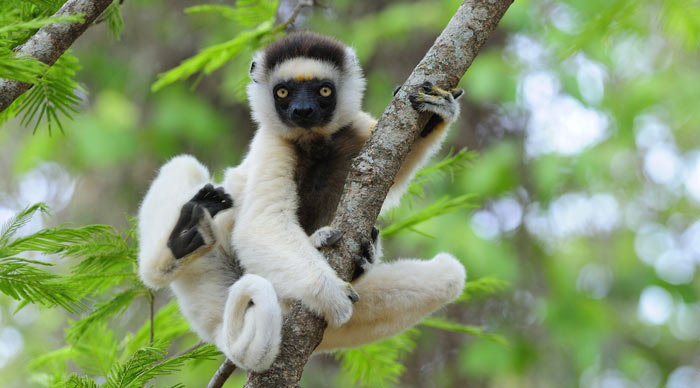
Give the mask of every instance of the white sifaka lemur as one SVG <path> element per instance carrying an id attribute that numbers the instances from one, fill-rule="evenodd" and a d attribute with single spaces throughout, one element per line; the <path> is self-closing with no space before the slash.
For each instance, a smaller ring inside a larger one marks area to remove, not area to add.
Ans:
<path id="1" fill-rule="evenodd" d="M 376 229 L 358 261 L 351 284 L 340 279 L 317 248 L 337 243 L 343 234 L 327 227 L 334 215 L 352 161 L 377 122 L 360 108 L 365 84 L 354 50 L 331 38 L 307 32 L 288 35 L 256 54 L 250 69 L 251 82 L 247 88 L 253 119 L 260 125 L 241 165 L 227 169 L 221 187 L 213 188 L 208 170 L 191 156 L 178 156 L 163 166 L 148 192 L 139 211 L 140 248 L 138 273 L 146 285 L 155 289 L 170 285 L 179 302 L 182 312 L 202 339 L 215 344 L 236 366 L 257 371 L 267 369 L 278 355 L 283 311 L 289 301 L 298 300 L 330 323 L 317 350 L 328 350 L 362 345 L 403 331 L 460 294 L 466 278 L 464 266 L 449 253 L 439 253 L 430 260 L 408 259 L 380 262 Z M 396 205 L 416 170 L 422 166 L 439 148 L 446 135 L 446 127 L 458 117 L 459 108 L 456 101 L 462 90 L 443 90 L 427 82 L 408 97 L 416 110 L 434 113 L 404 163 L 386 199 L 384 209 Z"/>

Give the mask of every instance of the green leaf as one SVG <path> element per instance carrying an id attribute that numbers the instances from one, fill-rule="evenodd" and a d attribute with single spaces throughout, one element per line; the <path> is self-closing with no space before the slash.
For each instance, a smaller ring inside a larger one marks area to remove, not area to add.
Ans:
<path id="1" fill-rule="evenodd" d="M 432 183 L 440 179 L 445 175 L 452 177 L 455 173 L 467 167 L 471 161 L 475 159 L 477 155 L 475 152 L 469 152 L 465 148 L 454 154 L 448 155 L 445 159 L 424 168 L 417 172 L 407 190 L 411 194 L 421 198 L 424 196 L 424 188 L 427 184 Z"/>
<path id="2" fill-rule="evenodd" d="M 113 36 L 115 40 L 119 40 L 121 33 L 123 29 L 123 21 L 121 13 L 120 2 L 119 0 L 115 0 L 106 8 L 101 17 L 106 21 L 109 29 Z"/>
<path id="3" fill-rule="evenodd" d="M 177 337 L 182 336 L 190 332 L 190 328 L 189 324 L 180 311 L 176 300 L 172 300 L 167 304 L 160 308 L 154 317 L 154 339 L 158 341 L 170 341 Z M 147 320 L 133 336 L 127 336 L 123 342 L 125 354 L 132 354 L 140 347 L 150 344 L 150 320 Z"/>
<path id="4" fill-rule="evenodd" d="M 356 349 L 343 350 L 337 353 L 335 358 L 341 360 L 341 366 L 343 374 L 340 378 L 347 378 L 366 387 L 377 388 L 388 387 L 396 382 L 405 369 L 401 359 L 415 348 L 415 338 L 418 333 L 418 329 L 410 329 L 400 334 Z"/>
<path id="5" fill-rule="evenodd" d="M 186 14 L 195 14 L 212 12 L 217 13 L 243 27 L 252 27 L 267 21 L 274 16 L 277 8 L 277 1 L 255 0 L 238 0 L 235 7 L 226 5 L 201 5 L 190 7 L 184 10 Z"/>
<path id="6" fill-rule="evenodd" d="M 454 212 L 462 209 L 471 208 L 475 206 L 473 201 L 474 195 L 467 194 L 451 198 L 445 196 L 410 216 L 402 220 L 394 222 L 380 232 L 383 237 L 395 235 L 403 231 L 412 229 L 417 225 L 438 216 Z"/>
<path id="7" fill-rule="evenodd" d="M 109 388 L 133 388 L 145 386 L 148 381 L 157 376 L 170 374 L 177 371 L 189 360 L 209 360 L 214 359 L 220 355 L 217 349 L 212 345 L 208 345 L 196 348 L 184 354 L 172 358 L 166 359 L 167 352 L 166 351 L 169 346 L 169 342 L 165 341 L 157 341 L 153 345 L 143 347 L 136 351 L 129 360 L 122 364 L 115 365 L 109 373 L 107 380 L 103 386 Z"/>
<path id="8" fill-rule="evenodd" d="M 0 38 L 6 38 L 7 40 L 9 34 L 29 30 L 38 29 L 47 24 L 64 23 L 72 23 L 76 22 L 81 23 L 84 21 L 84 14 L 72 14 L 74 15 L 69 15 L 45 17 L 32 19 L 32 20 L 13 23 L 0 27 Z"/>
<path id="9" fill-rule="evenodd" d="M 116 315 L 122 314 L 136 297 L 143 295 L 144 289 L 129 289 L 116 295 L 110 300 L 106 302 L 97 304 L 92 312 L 78 321 L 73 323 L 66 331 L 66 340 L 71 343 L 76 343 L 85 333 L 89 327 L 93 326 L 96 322 L 101 321 L 106 323 L 108 319 L 112 318 Z"/>
<path id="10" fill-rule="evenodd" d="M 76 58 L 65 52 L 55 64 L 48 69 L 42 78 L 26 93 L 27 97 L 21 100 L 16 112 L 18 115 L 24 112 L 21 122 L 25 127 L 34 121 L 34 133 L 44 117 L 46 120 L 50 135 L 53 126 L 58 126 L 62 133 L 63 128 L 59 118 L 59 114 L 70 118 L 72 113 L 77 113 L 77 107 L 81 100 L 76 94 L 76 90 L 83 88 L 73 80 L 76 72 L 80 67 Z"/>
<path id="11" fill-rule="evenodd" d="M 47 68 L 47 66 L 33 57 L 22 56 L 18 57 L 8 48 L 4 47 L 0 47 L 0 78 L 10 79 L 32 84 L 39 82 L 39 78 L 43 75 Z"/>
<path id="12" fill-rule="evenodd" d="M 30 221 L 35 212 L 39 211 L 43 213 L 48 213 L 48 207 L 43 203 L 38 203 L 24 209 L 14 217 L 7 221 L 0 229 L 0 249 L 8 244 L 10 240 L 16 233 L 16 232 Z M 2 251 L 0 251 L 0 257 L 3 257 Z"/>
<path id="13" fill-rule="evenodd" d="M 272 35 L 275 30 L 273 20 L 269 20 L 261 24 L 254 30 L 243 31 L 233 39 L 213 46 L 208 47 L 198 54 L 193 57 L 186 60 L 176 67 L 164 73 L 159 74 L 158 79 L 151 87 L 152 91 L 157 91 L 168 85 L 180 80 L 184 80 L 199 72 L 205 75 L 210 74 L 221 67 L 229 60 L 245 49 L 251 49 L 259 46 L 268 40 L 262 39 L 268 35 Z"/>
<path id="14" fill-rule="evenodd" d="M 485 332 L 483 328 L 478 326 L 466 325 L 446 321 L 439 318 L 427 318 L 421 322 L 421 325 L 459 333 L 469 334 L 473 336 L 495 342 L 508 347 L 508 342 L 503 336 Z"/>
<path id="15" fill-rule="evenodd" d="M 465 302 L 479 295 L 488 295 L 500 292 L 511 286 L 508 282 L 494 277 L 487 276 L 475 280 L 469 281 L 466 283 L 462 293 L 453 303 L 461 302 Z"/>
<path id="16" fill-rule="evenodd" d="M 20 308 L 27 303 L 36 303 L 47 307 L 60 306 L 70 312 L 76 312 L 84 307 L 74 289 L 64 282 L 62 278 L 39 268 L 20 262 L 21 259 L 0 262 L 0 291 L 12 298 L 21 302 Z"/>

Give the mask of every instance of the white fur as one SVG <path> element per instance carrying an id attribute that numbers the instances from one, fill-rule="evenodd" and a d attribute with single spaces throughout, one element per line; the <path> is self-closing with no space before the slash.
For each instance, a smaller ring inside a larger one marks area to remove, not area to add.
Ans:
<path id="1" fill-rule="evenodd" d="M 256 275 L 245 275 L 239 279 L 231 269 L 231 261 L 235 259 L 231 251 L 230 237 L 236 208 L 219 212 L 213 219 L 205 217 L 206 228 L 209 232 L 206 238 L 208 252 L 201 257 L 189 256 L 176 260 L 166 244 L 183 204 L 195 195 L 210 179 L 208 170 L 191 156 L 184 155 L 174 158 L 162 167 L 145 197 L 139 212 L 140 249 L 139 254 L 139 275 L 147 286 L 157 289 L 169 284 L 177 298 L 182 312 L 190 323 L 193 330 L 205 341 L 213 343 L 233 362 L 242 368 L 260 371 L 267 369 L 278 353 L 281 331 L 282 314 L 273 286 L 266 280 Z"/>
<path id="2" fill-rule="evenodd" d="M 155 289 L 170 284 L 179 301 L 183 312 L 202 339 L 214 343 L 237 365 L 258 371 L 268 368 L 278 352 L 280 341 L 281 307 L 291 300 L 300 300 L 308 307 L 326 318 L 331 323 L 318 350 L 356 346 L 398 333 L 420 321 L 426 315 L 457 297 L 462 290 L 466 277 L 463 266 L 451 255 L 442 252 L 430 260 L 403 259 L 371 266 L 354 284 L 355 289 L 338 277 L 317 248 L 324 237 L 315 233 L 309 238 L 299 224 L 296 214 L 298 202 L 293 176 L 296 160 L 291 140 L 308 136 L 328 136 L 348 124 L 366 139 L 377 122 L 360 108 L 365 82 L 354 52 L 348 47 L 348 62 L 343 73 L 323 61 L 304 59 L 286 61 L 268 74 L 259 65 L 254 69 L 247 89 L 253 118 L 260 125 L 243 164 L 226 170 L 223 187 L 234 199 L 234 208 L 218 213 L 210 223 L 215 247 L 204 256 L 192 261 L 175 260 L 166 243 L 182 205 L 210 180 L 208 171 L 191 156 L 177 157 L 163 167 L 144 200 L 140 213 L 141 250 L 139 256 L 139 273 L 145 284 Z M 272 89 L 278 80 L 301 75 L 334 80 L 338 94 L 337 107 L 330 124 L 310 131 L 287 127 L 279 120 L 274 106 Z M 397 204 L 413 175 L 439 148 L 445 137 L 445 124 L 416 143 L 400 171 L 385 203 L 385 208 Z M 239 280 L 226 271 L 226 260 L 239 260 L 246 272 Z M 438 107 L 427 110 L 443 115 L 448 125 L 456 116 L 458 107 L 448 112 Z M 361 297 L 354 309 L 350 299 L 357 294 Z M 257 53 L 255 61 L 263 63 L 262 53 Z"/>
<path id="3" fill-rule="evenodd" d="M 354 52 L 348 48 L 344 73 L 329 63 L 314 59 L 302 58 L 287 60 L 268 70 L 256 65 L 251 75 L 253 80 L 247 88 L 253 118 L 260 125 L 245 159 L 247 175 L 241 206 L 233 231 L 233 242 L 240 261 L 247 270 L 268 279 L 274 286 L 280 300 L 299 299 L 308 307 L 326 318 L 331 327 L 337 327 L 347 322 L 352 315 L 352 305 L 347 297 L 351 291 L 329 266 L 322 255 L 313 245 L 300 225 L 296 215 L 298 203 L 294 174 L 297 156 L 291 141 L 304 141 L 306 137 L 327 136 L 348 124 L 366 139 L 376 121 L 360 109 L 365 82 Z M 299 77 L 334 80 L 338 95 L 337 110 L 329 123 L 322 128 L 314 128 L 310 131 L 299 128 L 289 128 L 281 122 L 274 107 L 273 88 L 279 82 Z M 436 152 L 445 136 L 444 128 L 438 128 L 430 135 L 418 141 L 400 172 L 390 193 L 387 207 L 396 204 L 414 173 Z M 253 62 L 264 63 L 264 53 L 258 53 Z M 455 116 L 449 116 L 445 121 L 452 121 Z"/>

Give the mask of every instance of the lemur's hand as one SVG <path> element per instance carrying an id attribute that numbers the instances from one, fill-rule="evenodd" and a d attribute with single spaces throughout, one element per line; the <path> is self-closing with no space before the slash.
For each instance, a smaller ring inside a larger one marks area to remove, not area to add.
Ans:
<path id="1" fill-rule="evenodd" d="M 168 240 L 167 245 L 171 250 L 176 259 L 180 259 L 190 254 L 202 246 L 206 244 L 204 235 L 211 235 L 210 227 L 206 230 L 202 230 L 202 226 L 217 213 L 222 210 L 232 207 L 233 203 L 231 197 L 223 191 L 223 188 L 214 188 L 211 184 L 207 184 L 189 201 L 182 206 L 179 218 Z"/>
<path id="2" fill-rule="evenodd" d="M 448 91 L 440 88 L 434 85 L 430 82 L 426 81 L 421 86 L 419 90 L 410 94 L 409 99 L 414 109 L 424 112 L 429 112 L 433 114 L 424 128 L 421 133 L 421 137 L 426 137 L 436 129 L 455 120 L 459 114 L 459 105 L 456 100 L 462 95 L 464 91 L 456 88 Z"/>
<path id="3" fill-rule="evenodd" d="M 354 255 L 353 259 L 355 263 L 355 268 L 351 280 L 353 282 L 371 268 L 371 266 L 375 263 L 376 257 L 376 245 L 380 231 L 374 226 L 371 233 L 371 240 L 363 237 L 360 242 L 360 247 L 361 251 L 360 254 Z"/>

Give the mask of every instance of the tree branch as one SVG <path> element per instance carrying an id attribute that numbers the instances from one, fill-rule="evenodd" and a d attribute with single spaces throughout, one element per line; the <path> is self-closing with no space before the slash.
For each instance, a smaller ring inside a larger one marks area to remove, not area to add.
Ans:
<path id="1" fill-rule="evenodd" d="M 48 24 L 42 27 L 26 42 L 14 49 L 17 56 L 31 56 L 50 66 L 54 64 L 58 59 L 113 1 L 111 0 L 68 0 L 53 16 L 62 16 L 84 14 L 84 22 Z M 15 100 L 33 85 L 9 79 L 0 79 L 0 112 L 4 111 Z"/>
<path id="2" fill-rule="evenodd" d="M 429 114 L 416 112 L 408 101 L 408 95 L 427 80 L 445 89 L 455 87 L 510 5 L 513 0 L 465 0 L 431 48 L 409 77 L 380 118 L 370 138 L 354 161 L 345 186 L 332 226 L 346 232 L 339 246 L 324 251 L 331 265 L 343 279 L 350 280 L 353 268 L 353 254 L 359 254 L 361 236 L 369 236 L 387 194 L 398 172 L 412 145 L 427 122 Z M 298 302 L 292 305 L 284 321 L 281 352 L 269 370 L 261 373 L 250 373 L 245 388 L 297 388 L 304 367 L 315 347 L 321 342 L 326 325 L 325 321 L 307 310 Z"/>
<path id="3" fill-rule="evenodd" d="M 232 373 L 235 371 L 236 367 L 229 359 L 225 359 L 209 382 L 206 388 L 221 388 Z"/>

